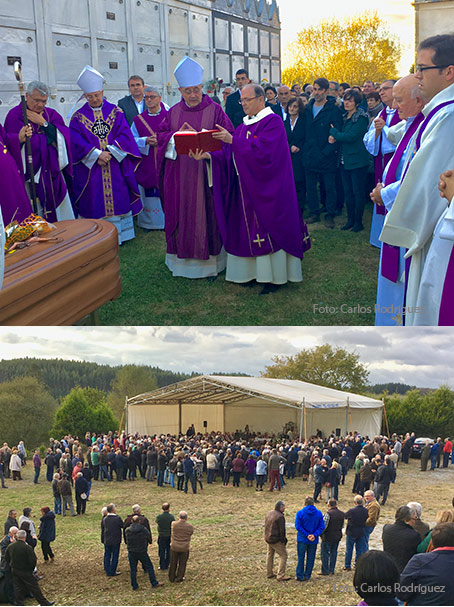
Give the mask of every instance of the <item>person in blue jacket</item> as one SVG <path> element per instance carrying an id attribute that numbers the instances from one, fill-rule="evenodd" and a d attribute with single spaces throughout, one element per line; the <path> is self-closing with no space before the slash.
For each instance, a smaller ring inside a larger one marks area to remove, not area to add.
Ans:
<path id="1" fill-rule="evenodd" d="M 325 527 L 322 512 L 315 507 L 313 498 L 310 496 L 305 497 L 305 507 L 297 512 L 295 520 L 295 527 L 297 530 L 297 547 L 298 561 L 296 571 L 296 579 L 299 581 L 308 581 L 311 577 L 319 538 Z"/>

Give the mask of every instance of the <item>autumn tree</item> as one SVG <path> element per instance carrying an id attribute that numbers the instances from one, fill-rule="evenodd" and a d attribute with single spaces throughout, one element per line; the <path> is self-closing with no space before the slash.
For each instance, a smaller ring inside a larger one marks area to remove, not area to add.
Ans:
<path id="1" fill-rule="evenodd" d="M 349 352 L 342 348 L 333 348 L 329 343 L 310 349 L 303 350 L 294 356 L 276 356 L 272 359 L 274 364 L 265 367 L 265 371 L 260 374 L 264 377 L 300 380 L 327 387 L 355 392 L 360 392 L 365 390 L 369 373 L 365 365 L 359 362 L 359 355 Z"/>
<path id="2" fill-rule="evenodd" d="M 396 78 L 398 74 L 398 65 L 402 55 L 401 45 L 388 31 L 383 20 L 374 12 L 367 12 L 342 20 L 334 18 L 322 21 L 316 25 L 305 28 L 297 34 L 297 39 L 287 47 L 288 68 L 282 71 L 282 82 L 290 86 L 296 82 L 302 83 L 313 82 L 316 78 L 321 77 L 351 84 L 362 84 L 365 79 L 380 82 L 389 78 Z"/>
<path id="3" fill-rule="evenodd" d="M 146 367 L 134 365 L 126 365 L 117 371 L 116 376 L 112 383 L 112 391 L 108 394 L 107 401 L 115 416 L 120 420 L 125 404 L 125 396 L 131 397 L 143 393 L 155 390 L 158 387 L 155 373 L 150 367 Z"/>

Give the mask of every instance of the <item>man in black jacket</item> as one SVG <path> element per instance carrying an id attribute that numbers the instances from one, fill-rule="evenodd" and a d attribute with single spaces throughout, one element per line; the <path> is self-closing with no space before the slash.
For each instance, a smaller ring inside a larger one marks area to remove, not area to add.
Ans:
<path id="1" fill-rule="evenodd" d="M 351 571 L 351 564 L 353 552 L 353 548 L 356 547 L 356 553 L 355 562 L 356 564 L 359 558 L 367 549 L 365 535 L 365 526 L 368 515 L 368 511 L 363 505 L 363 499 L 361 495 L 356 495 L 354 499 L 355 506 L 346 512 L 345 517 L 348 522 L 346 532 L 347 543 L 346 541 L 345 563 L 344 570 Z"/>
<path id="2" fill-rule="evenodd" d="M 333 497 L 328 502 L 329 508 L 324 517 L 325 529 L 321 537 L 322 541 L 321 548 L 321 555 L 322 569 L 319 575 L 334 575 L 337 558 L 338 545 L 342 537 L 342 530 L 345 517 L 345 513 L 337 508 L 337 502 Z"/>
<path id="3" fill-rule="evenodd" d="M 118 101 L 118 105 L 123 111 L 130 127 L 134 118 L 134 117 L 144 111 L 144 92 L 145 84 L 143 78 L 137 75 L 134 75 L 129 78 L 128 83 L 129 90 L 131 94 L 124 97 Z"/>
<path id="4" fill-rule="evenodd" d="M 25 599 L 30 593 L 37 600 L 40 605 L 53 605 L 55 602 L 49 602 L 44 596 L 39 588 L 38 581 L 33 572 L 36 566 L 37 558 L 32 547 L 26 543 L 26 539 L 27 535 L 25 530 L 18 530 L 16 537 L 16 541 L 10 543 L 5 552 L 5 561 L 9 566 L 12 574 L 14 589 L 15 605 L 25 605 Z"/>
<path id="5" fill-rule="evenodd" d="M 130 575 L 132 588 L 136 591 L 139 587 L 137 581 L 137 565 L 140 560 L 144 571 L 148 572 L 151 585 L 155 588 L 163 586 L 156 578 L 153 565 L 147 551 L 148 543 L 151 543 L 151 536 L 150 532 L 144 525 L 139 522 L 139 516 L 134 516 L 132 520 L 132 524 L 126 529 L 125 534 L 128 551 L 128 558 L 130 566 Z"/>
<path id="6" fill-rule="evenodd" d="M 377 502 L 379 502 L 381 496 L 383 495 L 381 505 L 385 505 L 387 498 L 389 490 L 390 483 L 394 480 L 395 475 L 395 471 L 392 465 L 392 462 L 389 458 L 389 456 L 385 456 L 384 464 L 378 467 L 375 477 L 376 488 L 374 491 Z"/>
<path id="7" fill-rule="evenodd" d="M 326 208 L 325 225 L 330 228 L 334 227 L 333 219 L 336 212 L 337 195 L 336 190 L 336 172 L 338 164 L 338 143 L 328 144 L 329 133 L 331 126 L 341 129 L 342 125 L 342 112 L 336 104 L 335 98 L 328 95 L 329 83 L 326 78 L 319 78 L 314 81 L 313 92 L 313 98 L 308 104 L 304 113 L 305 129 L 305 142 L 303 148 L 303 163 L 306 173 L 306 183 L 308 203 L 310 216 L 305 223 L 314 223 L 320 221 L 320 208 L 317 189 L 317 181 L 323 182 L 326 198 Z"/>
<path id="8" fill-rule="evenodd" d="M 286 544 L 287 544 L 285 521 L 284 510 L 285 512 L 285 503 L 282 501 L 278 501 L 275 506 L 274 510 L 267 513 L 265 520 L 265 540 L 268 546 L 267 557 L 267 577 L 272 578 L 277 577 L 277 581 L 287 581 L 292 578 L 285 575 L 287 556 Z M 273 573 L 274 557 L 276 552 L 280 558 L 277 576 Z"/>
<path id="9" fill-rule="evenodd" d="M 384 525 L 382 534 L 383 550 L 389 554 L 394 560 L 401 574 L 411 557 L 417 552 L 417 547 L 421 540 L 419 533 L 412 528 L 414 522 L 411 509 L 407 506 L 402 506 L 397 509 L 395 516 L 395 523 Z"/>
<path id="10" fill-rule="evenodd" d="M 104 545 L 105 550 L 104 555 L 104 567 L 107 577 L 113 577 L 121 574 L 116 570 L 118 563 L 120 547 L 122 536 L 123 521 L 116 513 L 114 504 L 109 504 L 107 507 L 107 515 L 102 519 L 101 528 L 101 540 Z"/>
<path id="11" fill-rule="evenodd" d="M 238 69 L 235 76 L 237 88 L 236 92 L 230 94 L 227 98 L 225 108 L 225 112 L 230 119 L 235 129 L 236 128 L 243 123 L 243 118 L 245 117 L 245 113 L 241 104 L 241 89 L 247 84 L 251 82 L 249 78 L 247 70 L 243 69 Z"/>

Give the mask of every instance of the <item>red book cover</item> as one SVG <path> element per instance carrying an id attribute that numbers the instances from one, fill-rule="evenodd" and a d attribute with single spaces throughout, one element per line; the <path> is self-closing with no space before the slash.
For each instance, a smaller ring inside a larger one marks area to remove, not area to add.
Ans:
<path id="1" fill-rule="evenodd" d="M 215 129 L 213 130 L 204 130 L 200 132 L 188 131 L 179 131 L 174 134 L 175 147 L 178 155 L 187 155 L 191 149 L 194 153 L 197 149 L 209 152 L 220 150 L 222 146 L 222 142 L 213 138 L 211 133 L 220 132 Z"/>

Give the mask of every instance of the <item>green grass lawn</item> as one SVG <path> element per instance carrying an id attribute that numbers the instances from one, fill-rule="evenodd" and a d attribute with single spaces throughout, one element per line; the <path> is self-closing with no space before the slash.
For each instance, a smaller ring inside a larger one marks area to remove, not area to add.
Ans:
<path id="1" fill-rule="evenodd" d="M 102 325 L 373 325 L 379 250 L 369 245 L 369 230 L 372 208 L 368 205 L 364 220 L 365 230 L 357 234 L 339 230 L 345 222 L 345 217 L 337 217 L 335 230 L 326 229 L 322 223 L 309 226 L 313 246 L 303 259 L 303 283 L 288 283 L 275 293 L 259 297 L 261 285 L 247 288 L 225 281 L 225 272 L 213 283 L 204 279 L 194 280 L 173 277 L 165 265 L 165 237 L 162 231 L 146 232 L 137 227 L 135 239 L 124 244 L 120 250 L 122 285 L 122 294 L 116 301 L 107 303 L 99 311 L 99 320 Z M 332 308 L 331 312 L 324 313 L 314 310 L 314 306 Z M 353 309 L 362 305 L 363 311 Z M 369 306 L 370 313 L 364 311 Z"/>
<path id="2" fill-rule="evenodd" d="M 320 569 L 320 549 L 318 549 L 312 580 L 304 586 L 293 579 L 284 584 L 266 578 L 266 545 L 263 538 L 264 517 L 279 498 L 285 500 L 288 544 L 287 573 L 294 578 L 297 558 L 296 531 L 293 525 L 296 513 L 304 504 L 304 495 L 313 493 L 313 486 L 299 478 L 289 481 L 281 493 L 255 492 L 254 488 L 247 488 L 243 477 L 239 488 L 222 487 L 219 481 L 193 495 L 191 491 L 186 495 L 168 486 L 160 488 L 141 479 L 131 482 L 95 482 L 88 502 L 86 515 L 75 518 L 56 516 L 57 539 L 52 545 L 55 556 L 55 563 L 44 564 L 39 543 L 36 549 L 39 573 L 44 576 L 40 584 L 45 596 L 59 605 L 355 605 L 360 601 L 352 586 L 353 572 L 343 572 L 345 539 L 340 544 L 335 576 L 329 579 L 315 575 Z M 101 508 L 112 500 L 117 506 L 118 514 L 124 518 L 131 512 L 131 506 L 137 502 L 150 521 L 154 543 L 149 551 L 159 581 L 164 582 L 164 587 L 153 591 L 139 565 L 138 575 L 139 591 L 133 592 L 130 583 L 126 547 L 122 543 L 118 569 L 123 573 L 115 578 L 106 578 L 103 569 L 103 547 L 100 541 Z M 410 460 L 410 465 L 399 464 L 396 483 L 391 486 L 388 501 L 382 509 L 378 526 L 371 535 L 369 547 L 382 550 L 381 537 L 383 524 L 393 522 L 396 509 L 410 500 L 420 501 L 423 508 L 423 520 L 433 527 L 438 510 L 450 508 L 452 496 L 453 467 L 425 473 L 419 472 L 419 460 Z M 155 517 L 161 512 L 161 503 L 170 501 L 172 514 L 186 509 L 194 529 L 185 583 L 171 585 L 165 572 L 159 571 Z M 0 491 L 0 523 L 5 522 L 9 508 L 16 508 L 19 515 L 25 506 L 33 507 L 32 518 L 39 525 L 40 507 L 53 507 L 52 490 L 42 474 L 39 485 L 33 485 L 31 467 L 29 463 L 25 468 L 24 481 L 7 481 L 8 489 Z M 352 484 L 354 475 L 351 470 L 339 494 L 339 509 L 346 511 L 353 506 Z M 317 506 L 325 513 L 326 507 L 323 501 Z M 37 604 L 32 599 L 27 604 Z"/>

